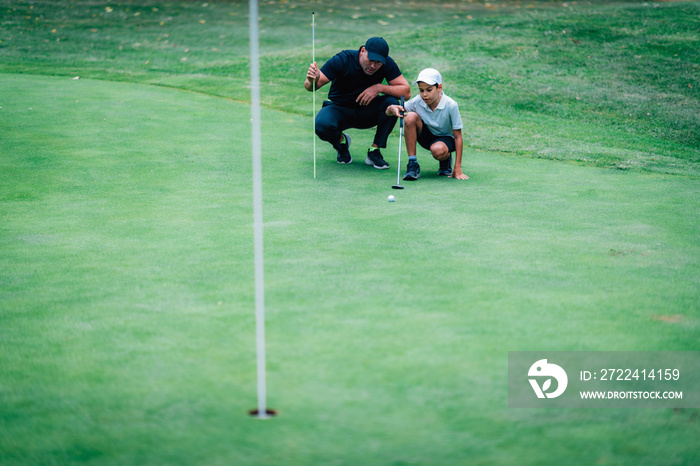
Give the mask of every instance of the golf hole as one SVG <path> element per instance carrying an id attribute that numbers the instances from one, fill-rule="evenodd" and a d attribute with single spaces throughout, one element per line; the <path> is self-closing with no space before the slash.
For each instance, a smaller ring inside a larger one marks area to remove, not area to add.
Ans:
<path id="1" fill-rule="evenodd" d="M 268 417 L 274 417 L 278 415 L 277 411 L 273 409 L 266 409 L 265 412 Z M 258 417 L 259 415 L 259 410 L 257 409 L 253 409 L 248 412 L 249 415 L 252 416 Z"/>

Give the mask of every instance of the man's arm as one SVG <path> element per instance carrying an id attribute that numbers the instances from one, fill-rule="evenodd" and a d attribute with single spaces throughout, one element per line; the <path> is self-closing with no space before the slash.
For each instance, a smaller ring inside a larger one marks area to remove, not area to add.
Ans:
<path id="1" fill-rule="evenodd" d="M 392 96 L 398 99 L 403 95 L 406 100 L 410 100 L 410 86 L 406 79 L 401 74 L 400 76 L 388 82 L 388 84 L 376 84 L 363 91 L 358 97 L 356 101 L 361 105 L 368 105 L 379 93 Z"/>
<path id="2" fill-rule="evenodd" d="M 313 92 L 314 88 L 313 82 L 316 81 L 315 89 L 317 90 L 326 84 L 330 81 L 318 68 L 316 63 L 312 63 L 309 68 L 307 72 L 306 78 L 304 82 L 304 86 L 307 91 Z"/>
<path id="3" fill-rule="evenodd" d="M 462 164 L 463 143 L 462 130 L 458 129 L 453 131 L 455 142 L 456 154 L 454 168 L 451 177 L 464 180 L 469 179 L 467 175 L 462 172 L 461 164 Z"/>

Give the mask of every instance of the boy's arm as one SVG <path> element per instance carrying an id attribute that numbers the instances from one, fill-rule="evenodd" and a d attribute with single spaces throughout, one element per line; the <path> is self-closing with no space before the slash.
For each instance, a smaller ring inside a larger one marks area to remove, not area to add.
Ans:
<path id="1" fill-rule="evenodd" d="M 464 180 L 469 179 L 467 175 L 462 172 L 461 164 L 462 162 L 463 144 L 462 129 L 454 130 L 454 137 L 455 141 L 456 153 L 454 168 L 451 177 Z"/>
<path id="2" fill-rule="evenodd" d="M 384 113 L 388 116 L 390 116 L 403 117 L 403 113 L 405 110 L 405 108 L 400 106 L 401 105 L 389 105 Z"/>
<path id="3" fill-rule="evenodd" d="M 416 112 L 415 106 L 414 99 L 409 99 L 405 101 L 403 107 L 400 105 L 391 105 L 387 107 L 385 114 L 388 116 L 404 117 L 407 112 Z"/>

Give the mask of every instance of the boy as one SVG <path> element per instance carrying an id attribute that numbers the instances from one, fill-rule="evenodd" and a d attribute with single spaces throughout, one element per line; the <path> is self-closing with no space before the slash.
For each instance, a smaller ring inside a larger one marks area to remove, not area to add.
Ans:
<path id="1" fill-rule="evenodd" d="M 409 159 L 403 180 L 417 180 L 420 176 L 420 167 L 417 161 L 416 150 L 417 143 L 431 152 L 432 156 L 440 162 L 438 176 L 447 176 L 465 180 L 469 178 L 461 169 L 463 145 L 462 132 L 463 126 L 457 102 L 442 93 L 442 76 L 436 69 L 426 68 L 420 72 L 414 84 L 418 84 L 419 90 L 419 95 L 406 102 L 403 108 L 398 105 L 390 105 L 386 111 L 387 115 L 401 116 L 401 111 L 406 111 L 404 124 L 405 128 L 404 133 L 406 147 Z M 456 153 L 454 172 L 452 168 L 452 152 Z"/>

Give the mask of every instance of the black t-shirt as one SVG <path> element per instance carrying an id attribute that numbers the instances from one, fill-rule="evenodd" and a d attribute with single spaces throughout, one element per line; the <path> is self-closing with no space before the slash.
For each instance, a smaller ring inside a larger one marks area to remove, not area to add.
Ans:
<path id="1" fill-rule="evenodd" d="M 322 66 L 321 71 L 331 82 L 328 98 L 333 102 L 340 105 L 350 107 L 357 106 L 356 99 L 363 91 L 373 85 L 381 83 L 386 79 L 387 83 L 397 78 L 402 74 L 398 66 L 391 57 L 387 57 L 386 62 L 372 75 L 367 75 L 363 70 L 359 62 L 359 50 L 345 50 L 335 55 Z"/>

